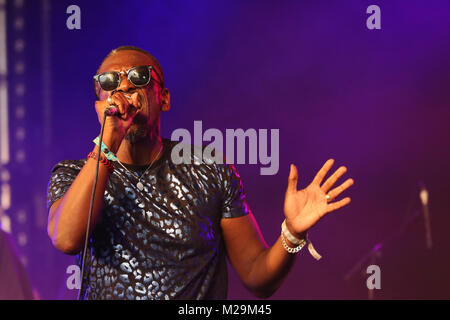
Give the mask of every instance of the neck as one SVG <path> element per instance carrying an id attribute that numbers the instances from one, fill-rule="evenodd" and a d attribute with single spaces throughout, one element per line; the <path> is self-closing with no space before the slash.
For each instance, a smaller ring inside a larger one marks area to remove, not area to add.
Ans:
<path id="1" fill-rule="evenodd" d="M 126 164 L 139 165 L 148 165 L 152 162 L 157 161 L 156 157 L 160 157 L 163 151 L 158 155 L 162 147 L 162 140 L 160 134 L 158 130 L 153 130 L 146 139 L 140 140 L 134 143 L 130 143 L 130 141 L 124 139 L 118 150 L 117 155 L 119 161 Z"/>

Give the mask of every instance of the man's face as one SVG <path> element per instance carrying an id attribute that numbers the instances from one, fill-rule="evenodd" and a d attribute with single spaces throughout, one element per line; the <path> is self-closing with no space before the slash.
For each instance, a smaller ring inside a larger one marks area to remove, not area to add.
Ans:
<path id="1" fill-rule="evenodd" d="M 106 100 L 110 95 L 123 94 L 135 108 L 140 109 L 140 111 L 135 117 L 132 125 L 124 138 L 131 143 L 135 143 L 143 139 L 147 139 L 154 128 L 159 125 L 160 113 L 168 110 L 169 98 L 167 89 L 162 89 L 160 84 L 156 82 L 162 82 L 152 70 L 152 78 L 147 86 L 141 87 L 134 86 L 128 79 L 125 73 L 121 75 L 121 81 L 119 87 L 113 91 L 104 91 L 100 89 L 99 94 L 100 100 Z M 128 70 L 131 68 L 138 66 L 150 65 L 156 68 L 155 64 L 151 58 L 145 54 L 134 50 L 123 50 L 115 53 L 108 57 L 103 63 L 98 71 L 98 74 L 109 71 L 115 71 L 119 72 Z M 138 92 L 138 103 L 132 103 L 131 95 Z M 160 70 L 156 71 L 161 74 Z"/>

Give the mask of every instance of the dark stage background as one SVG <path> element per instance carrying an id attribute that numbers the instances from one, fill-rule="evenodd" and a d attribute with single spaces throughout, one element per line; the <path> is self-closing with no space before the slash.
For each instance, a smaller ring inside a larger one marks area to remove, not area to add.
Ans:
<path id="1" fill-rule="evenodd" d="M 299 166 L 299 187 L 305 187 L 326 159 L 333 157 L 337 165 L 346 165 L 356 184 L 347 192 L 352 199 L 351 205 L 328 216 L 310 231 L 310 236 L 323 258 L 318 263 L 305 251 L 300 253 L 292 272 L 272 299 L 367 299 L 366 260 L 346 281 L 345 276 L 374 245 L 386 241 L 375 263 L 381 267 L 381 290 L 375 291 L 375 299 L 450 299 L 450 169 L 449 131 L 450 117 L 450 1 L 445 1 L 154 1 L 20 1 L 6 0 L 7 30 L 10 161 L 2 165 L 3 182 L 11 185 L 11 204 L 2 214 L 10 217 L 12 234 L 35 291 L 44 299 L 73 299 L 77 292 L 66 288 L 66 268 L 75 261 L 53 248 L 47 235 L 46 189 L 51 167 L 60 160 L 84 158 L 92 148 L 92 140 L 100 131 L 94 107 L 92 78 L 105 55 L 119 45 L 134 45 L 146 49 L 161 62 L 172 99 L 172 108 L 161 119 L 162 135 L 168 138 L 177 127 L 193 130 L 194 119 L 203 121 L 203 129 L 280 129 L 280 168 L 277 175 L 260 176 L 260 165 L 237 165 L 245 186 L 248 202 L 268 243 L 272 244 L 279 235 L 283 214 L 282 209 L 290 162 Z M 418 181 L 423 181 L 429 190 L 433 249 L 426 250 L 424 221 L 419 200 Z M 254 299 L 242 285 L 233 269 L 229 268 L 229 299 Z M 73 3 L 81 7 L 81 30 L 67 30 L 67 7 Z M 381 30 L 367 30 L 367 7 L 373 3 L 381 7 Z M 402 224 L 415 214 L 419 215 L 399 234 Z M 22 16 L 23 25 L 16 21 Z"/>

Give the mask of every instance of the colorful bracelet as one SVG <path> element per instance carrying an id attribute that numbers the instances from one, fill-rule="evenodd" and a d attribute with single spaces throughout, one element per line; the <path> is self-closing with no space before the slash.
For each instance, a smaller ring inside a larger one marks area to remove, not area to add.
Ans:
<path id="1" fill-rule="evenodd" d="M 106 158 L 101 154 L 100 155 L 100 163 L 104 164 L 108 169 L 110 172 L 114 171 L 114 168 L 111 161 Z M 97 160 L 97 153 L 95 152 L 91 152 L 88 154 L 88 158 L 91 158 Z"/>
<path id="2" fill-rule="evenodd" d="M 101 150 L 102 152 L 108 160 L 113 161 L 118 161 L 118 160 L 114 153 L 112 153 L 106 145 L 102 142 Z M 93 141 L 98 147 L 99 145 L 99 137 L 96 137 Z"/>

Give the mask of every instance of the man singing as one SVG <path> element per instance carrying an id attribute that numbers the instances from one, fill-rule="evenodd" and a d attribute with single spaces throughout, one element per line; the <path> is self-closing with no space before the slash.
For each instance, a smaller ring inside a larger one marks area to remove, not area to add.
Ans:
<path id="1" fill-rule="evenodd" d="M 350 178 L 336 188 L 335 183 L 347 170 L 342 166 L 324 180 L 334 161 L 328 159 L 312 181 L 304 190 L 297 190 L 298 169 L 291 164 L 284 204 L 284 219 L 280 216 L 280 238 L 270 247 L 265 243 L 257 223 L 246 202 L 243 185 L 239 175 L 232 165 L 224 163 L 206 163 L 191 153 L 191 164 L 174 164 L 171 160 L 171 150 L 177 144 L 160 136 L 160 114 L 170 110 L 170 92 L 164 85 L 163 71 L 158 61 L 146 51 L 135 47 L 119 47 L 107 55 L 94 78 L 95 89 L 98 99 L 95 104 L 99 122 L 103 122 L 105 109 L 112 105 L 116 105 L 120 115 L 107 117 L 104 128 L 103 149 L 99 148 L 97 138 L 86 160 L 60 162 L 53 168 L 48 190 L 49 221 L 48 232 L 54 246 L 64 253 L 82 255 L 96 166 L 96 158 L 101 157 L 92 216 L 82 291 L 83 299 L 225 299 L 227 295 L 227 257 L 247 288 L 257 297 L 269 297 L 279 288 L 294 262 L 296 254 L 305 244 L 315 257 L 319 258 L 307 237 L 307 231 L 325 215 L 350 203 L 350 198 L 333 201 L 354 182 Z"/>

